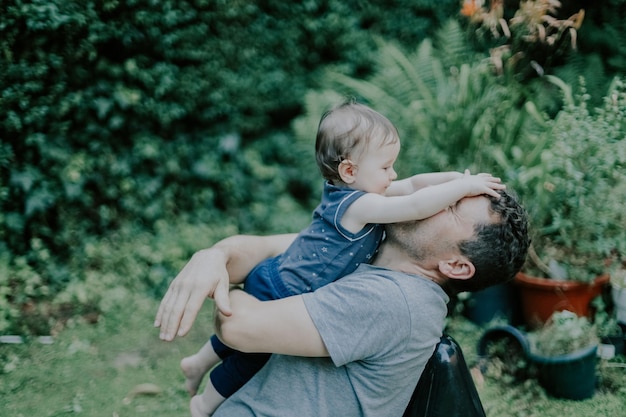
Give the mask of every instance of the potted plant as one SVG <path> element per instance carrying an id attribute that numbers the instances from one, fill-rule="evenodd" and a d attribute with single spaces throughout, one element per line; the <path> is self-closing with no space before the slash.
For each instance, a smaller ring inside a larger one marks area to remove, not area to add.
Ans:
<path id="1" fill-rule="evenodd" d="M 594 310 L 594 323 L 600 342 L 598 349 L 598 356 L 603 359 L 611 359 L 616 355 L 620 355 L 624 353 L 624 332 L 618 322 L 615 309 L 611 307 L 609 298 L 610 294 L 607 292 L 600 297 L 595 298 L 592 303 Z"/>
<path id="2" fill-rule="evenodd" d="M 613 305 L 617 322 L 622 328 L 622 330 L 626 330 L 626 262 L 620 259 L 611 269 L 610 275 L 611 291 Z"/>
<path id="3" fill-rule="evenodd" d="M 626 196 L 626 118 L 623 111 L 626 106 L 626 90 L 619 80 L 614 81 L 603 107 L 592 111 L 587 108 L 588 97 L 583 88 L 579 97 L 573 99 L 568 87 L 555 77 L 548 77 L 552 83 L 561 85 L 565 98 L 564 108 L 554 118 L 544 122 L 539 134 L 529 135 L 520 143 L 519 160 L 512 164 L 507 179 L 512 188 L 520 193 L 531 218 L 533 234 L 533 243 L 526 266 L 515 281 L 519 288 L 524 319 L 531 328 L 544 324 L 554 311 L 568 309 L 580 316 L 590 316 L 589 302 L 600 293 L 603 286 L 608 283 L 607 260 L 616 254 L 626 253 L 626 213 L 623 207 Z M 539 160 L 530 164 L 524 159 L 534 156 Z"/>
<path id="4" fill-rule="evenodd" d="M 580 400 L 592 397 L 595 393 L 598 338 L 594 327 L 586 317 L 579 317 L 576 313 L 565 310 L 553 314 L 545 325 L 540 329 L 528 334 L 530 349 L 529 358 L 536 367 L 538 372 L 538 381 L 548 394 L 555 397 L 576 400 Z"/>

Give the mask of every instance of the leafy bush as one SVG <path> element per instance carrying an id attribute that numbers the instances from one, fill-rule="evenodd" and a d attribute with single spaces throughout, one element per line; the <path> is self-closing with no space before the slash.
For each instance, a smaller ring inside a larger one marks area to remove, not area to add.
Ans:
<path id="1" fill-rule="evenodd" d="M 380 40 L 376 71 L 364 80 L 329 71 L 321 83 L 326 90 L 308 94 L 306 102 L 307 113 L 295 122 L 294 127 L 299 138 L 304 138 L 318 116 L 319 109 L 339 97 L 327 91 L 336 91 L 358 97 L 388 117 L 399 129 L 402 140 L 399 169 L 401 177 L 419 172 L 469 168 L 475 171 L 499 171 L 499 165 L 495 159 L 496 151 L 507 155 L 512 151 L 521 131 L 537 129 L 533 116 L 536 110 L 526 106 L 525 90 L 521 84 L 509 83 L 493 74 L 492 68 L 484 55 L 473 52 L 463 29 L 457 21 L 451 20 L 438 31 L 433 42 L 429 38 L 407 53 L 395 43 Z"/>
<path id="2" fill-rule="evenodd" d="M 400 0 L 387 1 L 329 0 L 289 3 L 276 1 L 150 0 L 106 1 L 8 0 L 0 3 L 0 246 L 3 291 L 0 295 L 0 330 L 33 328 L 18 321 L 26 313 L 45 318 L 47 306 L 39 302 L 63 294 L 64 301 L 100 303 L 90 287 L 99 288 L 91 267 L 93 246 L 112 257 L 119 255 L 102 240 L 119 232 L 126 238 L 158 234 L 159 224 L 212 225 L 214 229 L 253 233 L 289 231 L 305 223 L 318 198 L 320 182 L 313 160 L 312 142 L 321 110 L 310 111 L 315 123 L 302 123 L 297 135 L 306 140 L 294 140 L 286 126 L 318 97 L 307 92 L 320 83 L 341 93 L 355 91 L 396 122 L 404 135 L 404 173 L 448 167 L 489 169 L 494 163 L 486 147 L 502 148 L 507 159 L 521 127 L 531 124 L 524 94 L 488 76 L 488 65 L 473 55 L 458 25 L 432 43 L 425 41 L 459 6 L 458 1 Z M 157 292 L 164 285 L 161 277 L 141 271 L 131 273 Z M 351 83 L 367 78 L 377 94 L 361 93 Z M 332 67 L 332 84 L 319 78 Z M 416 54 L 403 56 L 403 48 L 414 51 L 418 43 L 422 45 Z M 112 274 L 101 281 L 115 286 Z M 159 264 L 136 254 L 142 263 Z M 554 90 L 537 89 L 545 98 Z M 117 265 L 112 261 L 102 264 L 113 270 Z M 382 45 L 382 56 L 374 52 Z"/>
<path id="3" fill-rule="evenodd" d="M 306 102 L 308 113 L 293 124 L 299 137 L 304 137 L 320 107 L 339 97 L 331 91 L 358 96 L 392 119 L 400 131 L 403 142 L 400 158 L 400 175 L 405 176 L 418 172 L 469 168 L 475 171 L 490 171 L 501 176 L 509 187 L 521 195 L 533 221 L 536 250 L 551 247 L 551 252 L 538 254 L 568 264 L 571 270 L 570 277 L 584 281 L 602 271 L 602 262 L 613 254 L 626 252 L 625 218 L 621 207 L 625 198 L 626 178 L 623 174 L 625 165 L 624 94 L 619 80 L 612 86 L 603 107 L 594 111 L 588 109 L 589 96 L 585 91 L 579 102 L 575 102 L 571 86 L 550 74 L 521 84 L 511 78 L 494 74 L 493 68 L 482 54 L 472 53 L 459 23 L 452 20 L 442 28 L 433 42 L 427 40 L 408 53 L 389 42 L 381 41 L 376 72 L 363 80 L 329 71 L 322 85 L 328 89 L 309 93 Z M 563 96 L 556 104 L 550 96 Z M 584 87 L 584 79 L 577 83 Z"/>
<path id="4" fill-rule="evenodd" d="M 26 328 L 15 320 L 28 308 L 63 291 L 63 298 L 80 304 L 92 298 L 78 295 L 99 285 L 80 261 L 99 238 L 123 229 L 153 234 L 159 222 L 177 220 L 191 224 L 211 224 L 242 232 L 291 231 L 312 208 L 319 188 L 316 171 L 300 171 L 300 149 L 283 130 L 300 110 L 304 94 L 324 66 L 334 65 L 346 74 L 366 73 L 371 69 L 372 33 L 384 34 L 408 41 L 426 36 L 437 24 L 439 2 L 371 2 L 326 0 L 293 4 L 276 1 L 139 0 L 115 1 L 6 0 L 0 4 L 0 248 L 9 257 L 1 264 L 10 271 L 3 277 L 10 294 L 0 294 L 0 330 L 12 320 L 14 330 Z M 403 20 L 399 25 L 393 8 L 402 8 Z M 149 279 L 145 283 L 162 289 L 162 283 Z M 277 209 L 289 214 L 276 217 Z"/>
<path id="5" fill-rule="evenodd" d="M 586 281 L 606 271 L 605 261 L 615 255 L 626 253 L 626 216 L 623 209 L 623 203 L 626 198 L 626 98 L 626 89 L 622 80 L 616 79 L 607 93 L 603 107 L 592 109 L 588 107 L 589 97 L 583 89 L 579 97 L 574 97 L 566 84 L 554 79 L 564 87 L 567 104 L 554 119 L 544 121 L 548 129 L 534 138 L 529 136 L 518 144 L 520 149 L 515 160 L 507 162 L 511 186 L 522 194 L 536 233 L 534 244 L 537 254 L 544 262 L 537 262 L 546 273 L 551 272 L 544 264 L 556 261 L 569 272 L 569 278 Z M 534 163 L 526 163 L 526 157 L 531 153 L 540 159 Z M 536 148 L 531 152 L 527 151 L 532 147 Z"/>
<path id="6" fill-rule="evenodd" d="M 602 7 L 589 7 L 586 11 L 585 23 L 580 30 L 580 48 L 583 53 L 588 54 L 593 54 L 599 56 L 607 73 L 611 77 L 624 72 L 626 68 L 626 0 L 610 0 L 602 4 Z"/>

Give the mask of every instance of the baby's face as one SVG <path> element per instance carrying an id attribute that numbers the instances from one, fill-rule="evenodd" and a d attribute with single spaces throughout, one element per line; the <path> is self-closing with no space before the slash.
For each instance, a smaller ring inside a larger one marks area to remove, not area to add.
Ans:
<path id="1" fill-rule="evenodd" d="M 366 192 L 384 195 L 387 189 L 398 176 L 394 169 L 394 164 L 397 159 L 400 149 L 400 144 L 399 140 L 393 143 L 386 143 L 379 146 L 372 144 L 359 156 L 358 160 L 354 162 L 357 168 L 354 182 L 349 186 Z"/>

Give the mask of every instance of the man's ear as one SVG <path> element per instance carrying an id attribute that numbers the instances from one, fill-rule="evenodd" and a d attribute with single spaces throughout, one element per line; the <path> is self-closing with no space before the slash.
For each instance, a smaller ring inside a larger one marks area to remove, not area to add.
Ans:
<path id="1" fill-rule="evenodd" d="M 351 184 L 355 181 L 355 177 L 357 172 L 357 167 L 352 161 L 348 159 L 344 159 L 339 165 L 338 170 L 341 180 L 346 184 Z"/>
<path id="2" fill-rule="evenodd" d="M 458 279 L 462 280 L 469 279 L 473 277 L 475 273 L 475 266 L 467 258 L 463 257 L 454 257 L 447 260 L 439 261 L 438 264 L 439 271 L 444 275 L 451 279 Z"/>

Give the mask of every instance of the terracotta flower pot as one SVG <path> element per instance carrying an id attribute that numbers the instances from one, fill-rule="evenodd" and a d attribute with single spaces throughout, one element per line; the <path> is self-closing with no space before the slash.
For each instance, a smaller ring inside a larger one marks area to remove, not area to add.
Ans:
<path id="1" fill-rule="evenodd" d="M 603 286 L 609 282 L 609 275 L 602 275 L 598 277 L 591 283 L 587 283 L 576 281 L 565 281 L 529 276 L 521 272 L 516 275 L 515 282 L 519 286 L 523 318 L 526 324 L 532 328 L 537 328 L 546 322 L 555 311 L 569 310 L 580 316 L 591 317 L 589 305 L 592 299 L 601 294 Z"/>

